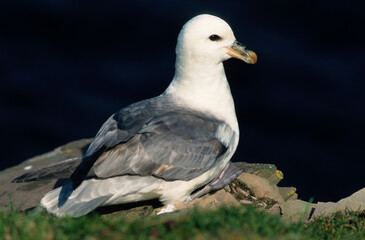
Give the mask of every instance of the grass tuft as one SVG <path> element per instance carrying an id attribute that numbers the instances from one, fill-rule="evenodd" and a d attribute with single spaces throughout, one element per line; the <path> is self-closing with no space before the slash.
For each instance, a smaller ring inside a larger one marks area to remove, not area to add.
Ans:
<path id="1" fill-rule="evenodd" d="M 337 213 L 330 217 L 322 217 L 308 223 L 301 223 L 294 224 L 284 221 L 278 216 L 271 215 L 251 207 L 239 207 L 229 208 L 225 207 L 212 211 L 195 210 L 184 214 L 168 214 L 164 216 L 157 216 L 135 221 L 128 221 L 122 217 L 115 217 L 101 216 L 95 213 L 76 219 L 68 217 L 57 218 L 39 211 L 34 213 L 26 214 L 13 209 L 9 212 L 0 211 L 0 239 L 117 239 L 271 239 L 342 239 L 356 240 L 365 239 L 365 212 L 355 212 Z"/>

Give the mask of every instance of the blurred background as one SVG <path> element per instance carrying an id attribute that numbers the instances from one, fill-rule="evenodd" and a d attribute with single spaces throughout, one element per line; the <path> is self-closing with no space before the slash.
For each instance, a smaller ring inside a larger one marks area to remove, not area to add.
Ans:
<path id="1" fill-rule="evenodd" d="M 174 74 L 175 47 L 177 35 L 184 23 L 197 14 L 210 13 L 225 19 L 231 26 L 237 39 L 258 54 L 258 64 L 252 65 L 233 59 L 225 62 L 225 67 L 235 101 L 241 133 L 240 142 L 233 160 L 255 163 L 272 163 L 284 172 L 284 179 L 280 185 L 297 187 L 300 198 L 306 201 L 313 197 L 315 201 L 336 201 L 364 187 L 365 114 L 365 48 L 363 7 L 355 1 L 286 1 L 282 0 L 234 1 L 190 1 L 99 1 L 1 0 L 0 5 L 0 111 L 1 153 L 0 170 L 13 166 L 35 155 L 49 151 L 70 141 L 94 136 L 104 121 L 117 110 L 131 103 L 158 95 L 164 91 Z"/>

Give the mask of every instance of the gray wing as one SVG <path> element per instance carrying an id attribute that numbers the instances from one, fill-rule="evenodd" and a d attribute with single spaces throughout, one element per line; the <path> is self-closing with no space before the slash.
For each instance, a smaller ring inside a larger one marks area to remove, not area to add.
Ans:
<path id="1" fill-rule="evenodd" d="M 208 170 L 219 161 L 219 157 L 226 151 L 227 147 L 217 136 L 217 129 L 224 125 L 226 137 L 233 138 L 234 132 L 224 123 L 213 118 L 193 112 L 181 109 L 177 111 L 174 105 L 160 97 L 136 103 L 116 113 L 102 126 L 95 139 L 90 146 L 82 162 L 71 177 L 75 188 L 80 184 L 92 167 L 97 177 L 104 178 L 127 174 L 146 175 L 152 175 L 169 180 L 189 180 L 198 176 Z"/>
<path id="2" fill-rule="evenodd" d="M 95 174 L 99 177 L 104 178 L 127 174 L 133 174 L 145 176 L 151 175 L 168 180 L 189 180 L 194 178 L 207 171 L 220 160 L 220 156 L 226 152 L 227 148 L 217 137 L 217 133 L 218 127 L 224 123 L 216 120 L 208 119 L 189 113 L 171 112 L 153 119 L 145 124 L 143 128 L 131 139 L 127 142 L 119 145 L 103 153 L 96 162 L 94 168 Z M 230 129 L 226 129 L 232 134 L 233 133 Z"/>
<path id="3" fill-rule="evenodd" d="M 17 177 L 10 182 L 14 183 L 28 182 L 48 179 L 53 179 L 68 178 L 70 177 L 72 173 L 80 163 L 82 159 L 80 158 L 71 158 L 73 159 L 69 159 L 56 163 L 52 164 L 43 168 L 28 172 L 22 175 Z"/>

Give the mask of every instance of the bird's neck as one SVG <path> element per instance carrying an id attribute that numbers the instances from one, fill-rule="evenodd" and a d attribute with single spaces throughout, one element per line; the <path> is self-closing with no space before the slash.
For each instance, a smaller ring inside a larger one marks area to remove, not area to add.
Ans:
<path id="1" fill-rule="evenodd" d="M 236 130 L 238 134 L 238 126 L 233 99 L 231 94 L 230 87 L 227 81 L 222 62 L 215 64 L 190 63 L 182 62 L 177 60 L 175 68 L 175 75 L 171 83 L 164 93 L 171 96 L 177 103 L 181 103 L 183 106 L 187 106 L 193 110 L 204 112 L 210 115 L 216 116 L 216 117 L 230 125 L 232 129 Z"/>

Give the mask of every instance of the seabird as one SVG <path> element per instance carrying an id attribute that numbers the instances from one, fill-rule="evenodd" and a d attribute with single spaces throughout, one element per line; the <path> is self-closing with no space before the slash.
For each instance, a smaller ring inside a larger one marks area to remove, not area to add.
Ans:
<path id="1" fill-rule="evenodd" d="M 159 96 L 135 103 L 120 110 L 111 116 L 102 126 L 79 164 L 71 176 L 69 183 L 46 194 L 41 201 L 41 205 L 49 212 L 58 216 L 69 215 L 75 217 L 84 215 L 101 206 L 134 202 L 158 198 L 165 206 L 160 212 L 172 211 L 175 203 L 186 202 L 229 184 L 243 171 L 235 167 L 230 160 L 236 149 L 239 139 L 239 129 L 233 100 L 222 62 L 232 57 L 237 58 L 251 64 L 257 63 L 257 56 L 253 51 L 249 51 L 237 41 L 229 25 L 223 20 L 215 16 L 204 14 L 193 18 L 184 25 L 178 36 L 176 52 L 175 74 L 168 88 Z M 65 161 L 64 168 L 69 168 L 70 162 Z M 61 169 L 62 162 L 55 167 Z"/>

